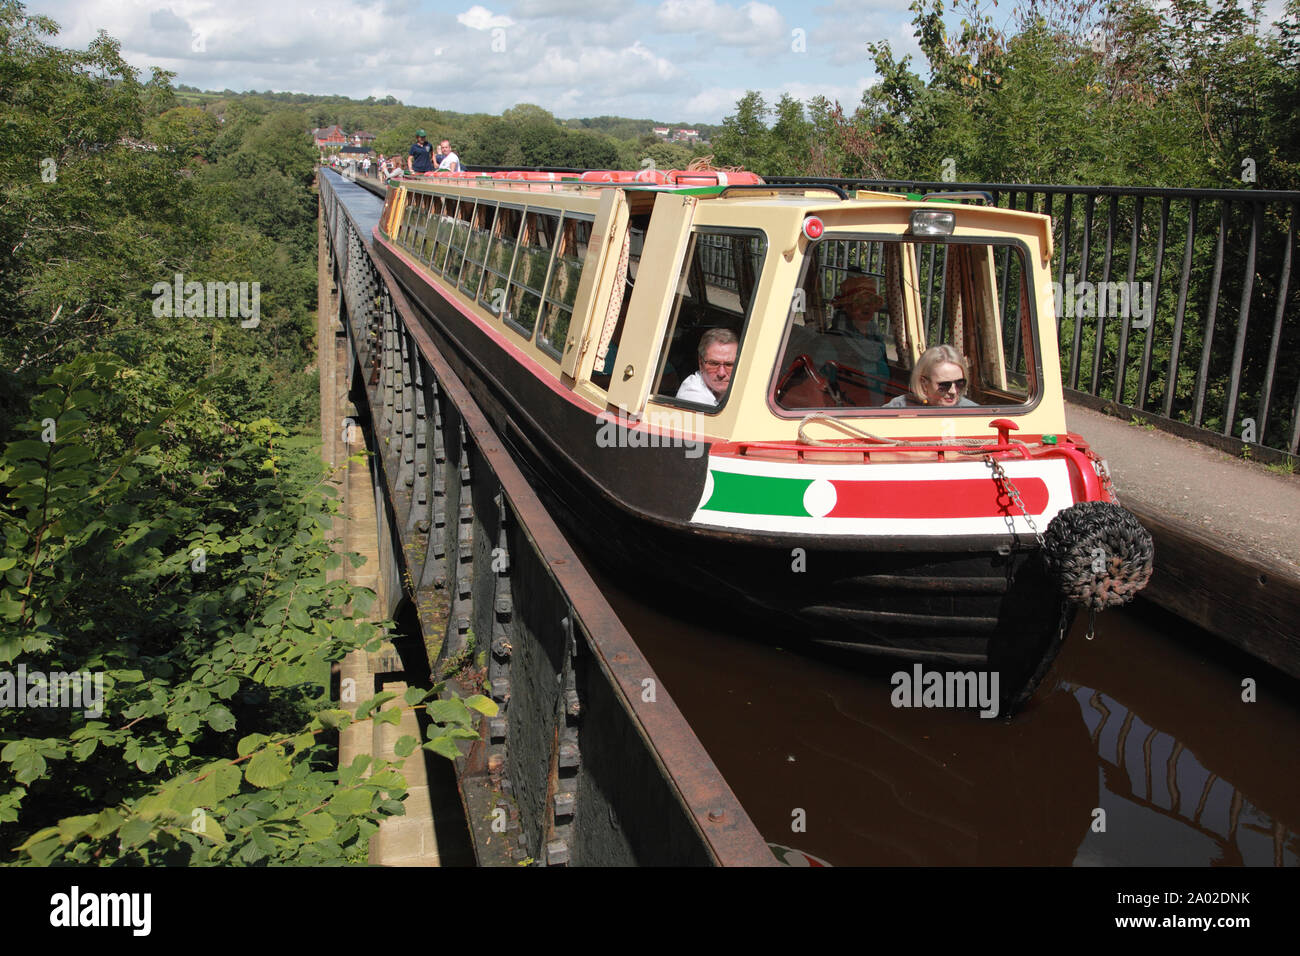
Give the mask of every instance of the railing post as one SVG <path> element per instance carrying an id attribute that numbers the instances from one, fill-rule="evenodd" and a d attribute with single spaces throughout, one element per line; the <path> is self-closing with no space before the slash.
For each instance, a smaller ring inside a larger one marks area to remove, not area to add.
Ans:
<path id="1" fill-rule="evenodd" d="M 1144 343 L 1136 406 L 1140 410 L 1145 408 L 1148 394 L 1153 344 L 1157 333 L 1156 316 L 1163 270 L 1163 264 L 1171 199 L 1167 195 L 1162 201 L 1159 222 L 1152 288 L 1149 299 L 1150 319 L 1146 332 Z"/>
<path id="2" fill-rule="evenodd" d="M 1231 211 L 1231 203 L 1226 199 L 1222 202 L 1220 227 L 1217 242 L 1210 294 L 1205 317 L 1201 347 L 1202 351 L 1200 367 L 1198 373 L 1192 424 L 1200 428 L 1202 422 L 1204 402 L 1208 381 L 1215 327 L 1225 246 Z"/>
<path id="3" fill-rule="evenodd" d="M 1172 417 L 1172 406 L 1177 390 L 1178 367 L 1181 347 L 1181 339 L 1188 295 L 1191 268 L 1193 259 L 1199 200 L 1193 197 L 1189 203 L 1188 220 L 1174 330 L 1172 334 L 1170 363 L 1163 412 L 1166 418 Z"/>
<path id="4" fill-rule="evenodd" d="M 1239 313 L 1238 327 L 1234 346 L 1228 393 L 1228 401 L 1223 428 L 1223 435 L 1233 434 L 1240 384 L 1241 372 L 1253 290 L 1258 234 L 1264 208 L 1256 202 L 1252 206 L 1251 229 Z M 1258 433 L 1256 439 L 1262 439 L 1262 433 Z"/>
<path id="5" fill-rule="evenodd" d="M 1277 303 L 1262 389 L 1258 415 L 1260 437 L 1263 442 L 1268 422 L 1268 412 L 1272 391 L 1278 353 L 1281 341 L 1283 321 L 1289 288 L 1290 273 L 1297 222 L 1300 206 L 1292 205 L 1290 219 L 1280 275 L 1277 286 Z M 1300 422 L 1293 421 L 1293 431 L 1300 430 Z M 1294 452 L 1295 444 L 1294 438 L 1289 446 Z"/>
<path id="6" fill-rule="evenodd" d="M 1124 402 L 1124 389 L 1126 374 L 1128 342 L 1138 253 L 1139 236 L 1142 222 L 1143 204 L 1143 196 L 1137 195 L 1134 201 L 1133 221 L 1126 277 L 1126 286 L 1122 300 L 1130 307 L 1125 310 L 1130 314 L 1121 317 L 1120 333 L 1116 359 L 1115 382 L 1113 397 L 1114 402 Z M 1152 333 L 1148 327 L 1148 339 Z"/>

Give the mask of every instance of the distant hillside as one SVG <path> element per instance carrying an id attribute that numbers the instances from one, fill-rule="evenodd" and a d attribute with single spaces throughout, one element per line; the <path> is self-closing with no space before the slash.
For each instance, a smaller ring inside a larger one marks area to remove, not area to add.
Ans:
<path id="1" fill-rule="evenodd" d="M 302 114 L 304 137 L 313 129 L 337 125 L 349 134 L 364 130 L 375 135 L 373 146 L 377 153 L 405 155 L 418 129 L 425 129 L 432 140 L 449 139 L 465 164 L 492 166 L 535 166 L 639 168 L 649 160 L 661 168 L 685 167 L 694 157 L 709 153 L 707 143 L 661 142 L 652 131 L 657 127 L 694 129 L 705 142 L 723 127 L 704 124 L 686 124 L 609 116 L 561 120 L 534 104 L 518 104 L 497 116 L 409 106 L 392 97 L 355 100 L 345 96 L 265 91 L 203 91 L 184 85 L 175 88 L 178 103 L 223 116 L 233 104 L 255 116 L 289 108 Z"/>

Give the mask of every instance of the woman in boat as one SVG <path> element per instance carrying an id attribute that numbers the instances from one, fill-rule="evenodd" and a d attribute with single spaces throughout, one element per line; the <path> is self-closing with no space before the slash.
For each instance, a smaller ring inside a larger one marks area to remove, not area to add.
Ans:
<path id="1" fill-rule="evenodd" d="M 922 354 L 911 374 L 909 391 L 885 403 L 884 408 L 936 407 L 978 407 L 977 403 L 966 397 L 964 393 L 967 383 L 967 365 L 965 359 L 955 347 L 944 344 L 931 347 Z"/>

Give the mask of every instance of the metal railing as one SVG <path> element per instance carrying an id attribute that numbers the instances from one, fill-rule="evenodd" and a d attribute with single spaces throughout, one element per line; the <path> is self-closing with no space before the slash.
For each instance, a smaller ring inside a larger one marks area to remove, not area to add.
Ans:
<path id="1" fill-rule="evenodd" d="M 370 424 L 364 431 L 384 505 L 378 509 L 402 563 L 400 581 L 426 635 L 445 633 L 439 663 L 464 662 L 482 651 L 486 690 L 501 707 L 498 717 L 484 722 L 483 737 L 457 762 L 459 783 L 473 819 L 487 819 L 509 804 L 518 816 L 507 832 L 510 844 L 548 865 L 775 865 L 775 859 L 658 678 L 544 507 L 456 370 L 438 348 L 431 324 L 372 250 L 363 214 L 352 206 L 351 189 L 338 178 L 322 173 L 320 190 L 329 268 L 339 288 L 338 327 L 348 338 L 351 387 Z M 489 861 L 508 837 L 476 825 L 476 852 Z M 657 697 L 644 697 L 647 682 L 658 687 Z"/>
<path id="2" fill-rule="evenodd" d="M 1295 455 L 1300 437 L 1300 291 L 1291 280 L 1300 193 L 1257 190 L 1214 190 L 770 177 L 773 183 L 821 183 L 880 191 L 928 193 L 978 190 L 991 193 L 995 205 L 1050 215 L 1053 223 L 1061 362 L 1067 388 L 1142 413 Z"/>

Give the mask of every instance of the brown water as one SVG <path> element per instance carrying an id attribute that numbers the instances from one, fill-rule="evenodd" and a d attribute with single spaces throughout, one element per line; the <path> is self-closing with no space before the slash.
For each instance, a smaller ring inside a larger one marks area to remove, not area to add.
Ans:
<path id="1" fill-rule="evenodd" d="M 602 588 L 761 832 L 769 841 L 797 848 L 836 865 L 1300 865 L 1300 694 L 1295 683 L 1249 658 L 1226 651 L 1204 633 L 1144 606 L 1100 616 L 1095 640 L 1085 640 L 1086 616 L 1081 616 L 1047 679 L 1028 706 L 1012 720 L 982 719 L 973 711 L 894 708 L 889 677 L 899 664 L 854 665 L 696 627 L 659 613 L 602 580 Z M 1242 680 L 1255 679 L 1257 702 L 1243 702 Z"/>

